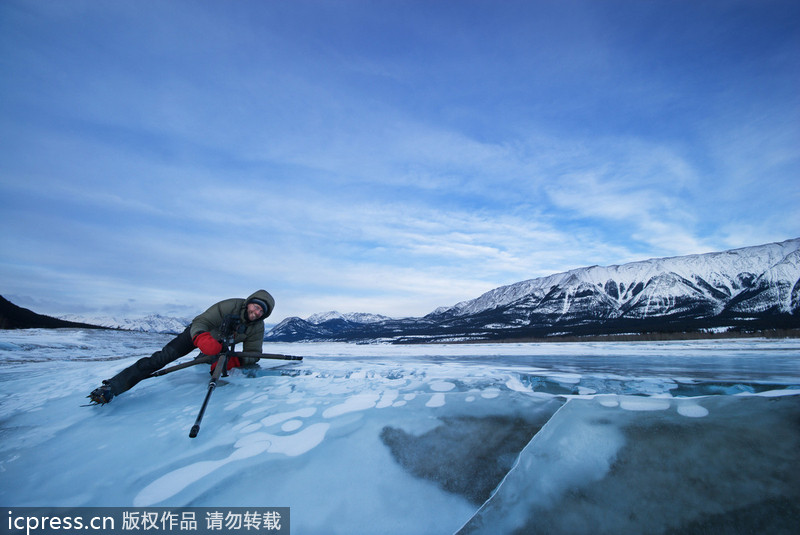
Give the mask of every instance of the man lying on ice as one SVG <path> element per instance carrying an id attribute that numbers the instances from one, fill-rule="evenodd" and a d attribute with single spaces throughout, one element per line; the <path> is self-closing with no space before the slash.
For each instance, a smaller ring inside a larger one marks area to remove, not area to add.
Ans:
<path id="1" fill-rule="evenodd" d="M 104 404 L 110 402 L 112 398 L 130 389 L 140 381 L 170 363 L 198 348 L 205 355 L 216 355 L 223 351 L 222 339 L 229 333 L 222 333 L 224 323 L 228 324 L 235 332 L 234 343 L 244 343 L 243 352 L 261 353 L 264 334 L 264 319 L 270 315 L 275 305 L 274 299 L 266 290 L 258 290 L 246 299 L 235 298 L 224 300 L 213 305 L 203 313 L 195 318 L 185 330 L 161 349 L 150 356 L 142 358 L 110 379 L 104 380 L 102 385 L 91 392 L 88 396 L 94 404 Z M 233 357 L 228 360 L 227 369 L 254 363 L 259 359 L 245 357 Z"/>

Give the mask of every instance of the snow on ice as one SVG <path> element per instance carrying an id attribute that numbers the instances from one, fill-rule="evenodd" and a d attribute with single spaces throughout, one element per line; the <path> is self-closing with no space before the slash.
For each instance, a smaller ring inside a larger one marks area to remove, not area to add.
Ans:
<path id="1" fill-rule="evenodd" d="M 171 337 L 148 333 L 69 330 L 0 331 L 0 504 L 6 507 L 153 506 L 290 507 L 293 533 L 653 533 L 724 532 L 727 525 L 773 533 L 793 533 L 800 520 L 800 427 L 800 340 L 737 340 L 646 343 L 579 343 L 446 345 L 265 344 L 265 352 L 304 355 L 303 362 L 263 361 L 259 370 L 234 370 L 214 392 L 197 439 L 187 438 L 210 379 L 205 365 L 146 380 L 105 406 L 82 407 L 90 390 L 122 368 L 160 348 Z"/>

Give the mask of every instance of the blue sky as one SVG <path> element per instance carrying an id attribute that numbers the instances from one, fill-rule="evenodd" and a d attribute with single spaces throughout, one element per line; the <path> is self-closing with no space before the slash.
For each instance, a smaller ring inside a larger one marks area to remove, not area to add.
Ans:
<path id="1" fill-rule="evenodd" d="M 196 314 L 215 301 L 265 288 L 277 298 L 273 321 L 330 310 L 417 317 L 506 284 L 581 267 L 714 251 L 800 237 L 800 4 L 796 0 L 652 1 L 326 1 L 168 0 L 86 1 L 3 0 L 0 4 L 0 295 L 43 313 Z"/>

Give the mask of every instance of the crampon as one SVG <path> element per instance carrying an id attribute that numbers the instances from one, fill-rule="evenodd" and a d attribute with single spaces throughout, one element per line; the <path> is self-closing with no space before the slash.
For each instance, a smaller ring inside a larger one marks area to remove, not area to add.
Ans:
<path id="1" fill-rule="evenodd" d="M 87 396 L 90 400 L 90 403 L 86 405 L 103 405 L 109 403 L 114 396 L 110 386 L 104 382 L 104 384 L 94 390 Z"/>

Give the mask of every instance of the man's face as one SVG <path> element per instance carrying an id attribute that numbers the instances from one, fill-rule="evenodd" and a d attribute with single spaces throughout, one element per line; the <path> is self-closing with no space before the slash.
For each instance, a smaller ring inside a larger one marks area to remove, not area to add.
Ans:
<path id="1" fill-rule="evenodd" d="M 247 315 L 249 321 L 255 321 L 262 317 L 264 313 L 263 309 L 258 305 L 250 302 L 247 306 Z"/>

